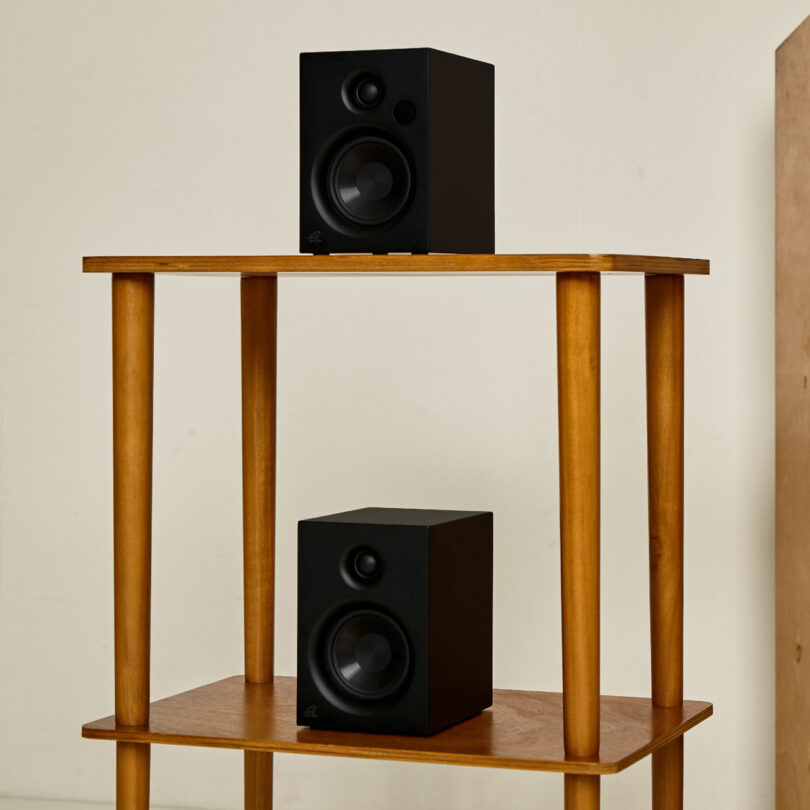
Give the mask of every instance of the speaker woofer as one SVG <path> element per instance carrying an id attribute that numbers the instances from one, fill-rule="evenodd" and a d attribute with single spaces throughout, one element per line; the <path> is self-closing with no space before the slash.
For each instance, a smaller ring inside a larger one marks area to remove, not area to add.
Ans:
<path id="1" fill-rule="evenodd" d="M 336 686 L 351 696 L 363 700 L 379 700 L 394 694 L 402 685 L 408 676 L 410 661 L 410 651 L 407 639 L 400 625 L 382 612 L 362 608 L 341 618 L 327 635 L 324 655 L 327 671 Z"/>
<path id="2" fill-rule="evenodd" d="M 411 190 L 411 171 L 405 155 L 395 144 L 383 138 L 364 136 L 350 142 L 337 152 L 331 161 L 327 170 L 327 191 L 330 202 L 339 215 L 349 222 L 356 225 L 373 227 L 383 224 L 394 218 L 404 207 L 408 201 Z"/>

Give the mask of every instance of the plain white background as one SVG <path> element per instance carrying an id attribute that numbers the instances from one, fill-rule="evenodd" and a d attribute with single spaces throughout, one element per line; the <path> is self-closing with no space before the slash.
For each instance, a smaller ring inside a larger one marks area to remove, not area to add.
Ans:
<path id="1" fill-rule="evenodd" d="M 294 3 L 236 1 L 0 0 L 0 796 L 112 801 L 114 745 L 80 739 L 80 724 L 113 709 L 109 279 L 80 275 L 82 255 L 293 253 L 297 252 L 297 62 L 299 51 L 431 45 L 496 64 L 497 249 L 503 252 L 625 252 L 710 258 L 712 276 L 687 280 L 685 696 L 714 701 L 716 716 L 686 737 L 686 807 L 758 810 L 772 806 L 773 51 L 810 9 L 798 0 L 593 0 Z M 295 674 L 295 528 L 297 519 L 367 505 L 487 509 L 495 511 L 495 684 L 507 688 L 560 689 L 554 283 L 542 278 L 282 279 L 279 286 L 277 673 Z M 242 671 L 238 284 L 234 280 L 160 278 L 157 283 L 156 326 L 152 691 L 157 698 Z M 642 282 L 636 277 L 603 279 L 602 692 L 649 695 Z M 471 809 L 561 807 L 562 779 L 553 775 L 278 755 L 275 792 L 278 808 Z M 153 751 L 153 804 L 215 808 L 241 807 L 241 754 L 157 746 Z M 630 810 L 649 807 L 649 763 L 603 780 L 603 807 Z"/>

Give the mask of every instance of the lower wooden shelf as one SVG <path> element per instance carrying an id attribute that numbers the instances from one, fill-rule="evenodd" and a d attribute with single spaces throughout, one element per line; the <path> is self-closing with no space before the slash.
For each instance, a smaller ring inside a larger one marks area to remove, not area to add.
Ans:
<path id="1" fill-rule="evenodd" d="M 157 743 L 375 759 L 424 762 L 598 775 L 619 772 L 681 735 L 711 715 L 713 710 L 711 703 L 686 700 L 679 708 L 655 708 L 647 698 L 601 696 L 601 752 L 596 759 L 569 758 L 564 754 L 562 694 L 495 689 L 493 707 L 467 721 L 428 738 L 310 730 L 296 724 L 296 678 L 277 676 L 271 684 L 246 684 L 242 676 L 234 676 L 152 703 L 149 726 L 117 726 L 112 716 L 83 725 L 83 737 L 145 743 Z"/>

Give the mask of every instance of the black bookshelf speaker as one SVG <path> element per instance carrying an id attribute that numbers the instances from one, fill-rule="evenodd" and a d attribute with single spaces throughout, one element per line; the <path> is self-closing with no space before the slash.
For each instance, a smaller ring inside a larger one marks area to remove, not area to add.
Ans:
<path id="1" fill-rule="evenodd" d="M 494 68 L 490 64 L 428 48 L 308 53 L 300 54 L 300 250 L 304 253 L 364 252 L 369 253 L 494 253 Z"/>
<path id="2" fill-rule="evenodd" d="M 429 735 L 472 716 L 492 704 L 492 512 L 367 508 L 298 522 L 298 643 L 297 724 L 322 729 L 417 735 Z"/>

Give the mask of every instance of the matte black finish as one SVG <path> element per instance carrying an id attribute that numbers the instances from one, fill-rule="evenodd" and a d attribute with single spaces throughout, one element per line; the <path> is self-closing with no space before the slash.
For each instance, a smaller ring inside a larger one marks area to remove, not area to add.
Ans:
<path id="1" fill-rule="evenodd" d="M 323 729 L 402 734 L 429 735 L 470 717 L 492 704 L 492 512 L 367 508 L 298 522 L 298 672 L 297 723 Z"/>
<path id="2" fill-rule="evenodd" d="M 428 48 L 342 52 L 304 53 L 300 55 L 300 250 L 304 253 L 369 252 L 377 253 L 397 252 L 494 253 L 494 68 L 490 64 Z"/>

